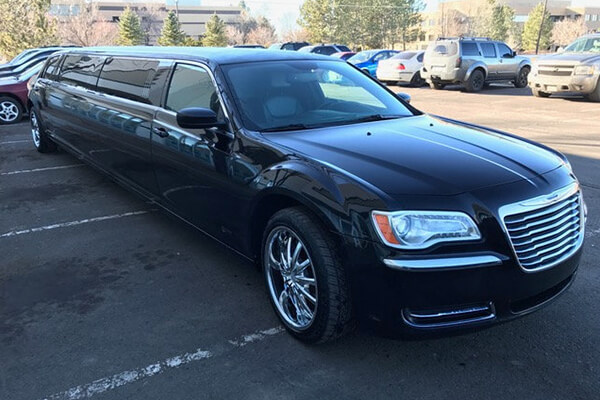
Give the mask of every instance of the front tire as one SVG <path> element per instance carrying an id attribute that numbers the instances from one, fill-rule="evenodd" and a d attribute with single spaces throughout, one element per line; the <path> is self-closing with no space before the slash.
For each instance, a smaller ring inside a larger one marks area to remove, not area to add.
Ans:
<path id="1" fill-rule="evenodd" d="M 540 90 L 536 88 L 532 88 L 532 94 L 536 97 L 548 98 L 551 94 L 546 92 L 540 91 Z"/>
<path id="2" fill-rule="evenodd" d="M 591 93 L 586 95 L 586 98 L 591 101 L 598 102 L 600 102 L 600 78 L 599 80 L 594 91 Z"/>
<path id="3" fill-rule="evenodd" d="M 352 328 L 353 322 L 348 282 L 337 252 L 335 243 L 318 219 L 301 207 L 295 207 L 279 211 L 270 219 L 265 230 L 262 249 L 262 265 L 269 297 L 275 311 L 287 330 L 296 338 L 306 343 L 321 343 L 333 340 L 343 335 Z"/>
<path id="4" fill-rule="evenodd" d="M 471 74 L 469 78 L 465 84 L 465 88 L 467 92 L 477 92 L 481 91 L 484 85 L 485 81 L 485 77 L 484 73 L 480 70 L 476 68 Z"/>
<path id="5" fill-rule="evenodd" d="M 31 108 L 30 115 L 30 121 L 32 138 L 35 148 L 41 153 L 47 153 L 52 152 L 56 150 L 56 144 L 49 139 L 45 131 L 42 126 L 38 115 L 35 109 Z"/>
<path id="6" fill-rule="evenodd" d="M 517 88 L 524 88 L 527 86 L 528 80 L 528 75 L 530 71 L 530 67 L 523 67 L 519 72 L 514 82 L 514 86 Z"/>
<path id="7" fill-rule="evenodd" d="M 5 96 L 0 98 L 0 125 L 4 125 L 17 123 L 22 119 L 24 110 L 20 102 L 12 97 Z"/>

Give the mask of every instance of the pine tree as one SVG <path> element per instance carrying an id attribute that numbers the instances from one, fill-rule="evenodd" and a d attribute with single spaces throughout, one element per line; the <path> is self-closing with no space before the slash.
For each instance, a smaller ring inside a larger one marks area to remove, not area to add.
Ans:
<path id="1" fill-rule="evenodd" d="M 226 46 L 227 44 L 227 37 L 226 32 L 225 25 L 224 21 L 215 14 L 209 19 L 206 24 L 206 31 L 202 40 L 203 46 L 217 47 Z"/>
<path id="2" fill-rule="evenodd" d="M 119 35 L 116 43 L 123 46 L 134 46 L 142 44 L 144 41 L 144 35 L 139 16 L 128 7 L 127 7 L 120 16 L 119 23 Z"/>
<path id="3" fill-rule="evenodd" d="M 510 35 L 514 30 L 514 9 L 507 5 L 495 4 L 494 5 L 491 16 L 491 22 L 488 36 L 493 39 L 506 42 Z"/>
<path id="4" fill-rule="evenodd" d="M 525 50 L 535 50 L 539 29 L 542 24 L 539 47 L 541 49 L 546 49 L 552 44 L 551 39 L 553 24 L 550 18 L 550 14 L 547 10 L 543 16 L 544 5 L 540 2 L 529 14 L 528 18 L 524 26 L 524 29 L 522 37 L 522 45 Z M 543 25 L 542 22 L 542 17 L 543 19 Z"/>
<path id="5" fill-rule="evenodd" d="M 158 39 L 158 44 L 162 46 L 178 46 L 183 44 L 186 38 L 185 33 L 181 30 L 181 25 L 176 15 L 173 11 L 169 11 L 164 21 L 162 30 L 161 35 Z"/>

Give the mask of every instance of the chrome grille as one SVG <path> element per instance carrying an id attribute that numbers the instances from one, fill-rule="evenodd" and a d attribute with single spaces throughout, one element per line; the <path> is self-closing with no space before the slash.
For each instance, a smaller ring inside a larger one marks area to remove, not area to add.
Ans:
<path id="1" fill-rule="evenodd" d="M 540 65 L 538 68 L 538 75 L 555 76 L 571 76 L 573 71 L 574 67 L 573 65 L 556 66 L 547 65 L 549 66 L 544 66 Z"/>
<path id="2" fill-rule="evenodd" d="M 547 197 L 545 201 L 537 199 L 517 205 L 507 206 L 512 210 L 504 216 L 504 224 L 516 256 L 522 268 L 528 271 L 534 271 L 549 268 L 565 259 L 577 250 L 583 238 L 581 197 L 577 187 L 572 186 L 567 192 L 557 193 Z M 527 210 L 519 212 L 518 208 Z"/>

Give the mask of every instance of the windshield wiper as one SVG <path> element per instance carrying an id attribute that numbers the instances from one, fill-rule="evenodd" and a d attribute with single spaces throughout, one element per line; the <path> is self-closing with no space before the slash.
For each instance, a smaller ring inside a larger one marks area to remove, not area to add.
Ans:
<path id="1" fill-rule="evenodd" d="M 370 115 L 351 120 L 345 121 L 347 123 L 353 123 L 368 122 L 385 120 L 401 118 L 405 116 L 401 115 L 390 115 L 376 114 L 372 114 L 374 115 Z"/>
<path id="2" fill-rule="evenodd" d="M 295 124 L 291 124 L 280 126 L 261 129 L 260 132 L 277 132 L 295 130 L 309 129 L 311 126 L 303 124 L 297 123 Z"/>

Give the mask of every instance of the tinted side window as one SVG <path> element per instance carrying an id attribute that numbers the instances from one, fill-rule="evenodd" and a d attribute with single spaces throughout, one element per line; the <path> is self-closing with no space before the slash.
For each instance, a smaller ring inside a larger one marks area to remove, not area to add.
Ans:
<path id="1" fill-rule="evenodd" d="M 292 50 L 290 51 L 296 50 L 294 44 L 292 43 L 287 43 L 282 46 L 282 50 Z"/>
<path id="2" fill-rule="evenodd" d="M 493 43 L 480 43 L 480 46 L 484 57 L 489 58 L 495 58 L 496 56 L 496 52 L 495 47 Z"/>
<path id="3" fill-rule="evenodd" d="M 331 46 L 321 46 L 323 47 L 318 47 L 315 51 L 315 53 L 326 55 L 330 55 L 336 52 L 337 52 L 337 50 Z"/>
<path id="4" fill-rule="evenodd" d="M 56 56 L 50 58 L 47 63 L 45 70 L 43 74 L 43 78 L 51 80 L 56 80 L 58 76 L 61 56 Z"/>
<path id="5" fill-rule="evenodd" d="M 65 59 L 62 65 L 59 81 L 62 82 L 87 88 L 95 88 L 97 81 L 104 59 L 105 58 L 83 55 L 68 55 Z"/>
<path id="6" fill-rule="evenodd" d="M 209 108 L 216 112 L 218 115 L 222 115 L 218 98 L 213 82 L 208 72 L 202 68 L 194 66 L 182 64 L 178 64 L 175 69 L 169 87 L 166 102 L 166 109 L 176 112 L 184 108 L 193 107 Z"/>
<path id="7" fill-rule="evenodd" d="M 349 52 L 351 51 L 347 46 L 341 45 L 336 46 L 338 47 L 339 51 L 345 52 Z"/>
<path id="8" fill-rule="evenodd" d="M 155 75 L 159 63 L 155 60 L 116 58 L 112 58 L 107 61 L 102 69 L 98 83 L 98 90 L 108 94 L 140 102 L 149 103 L 149 95 L 150 85 Z"/>
<path id="9" fill-rule="evenodd" d="M 512 51 L 507 45 L 500 43 L 498 43 L 499 56 L 503 58 L 512 57 Z"/>
<path id="10" fill-rule="evenodd" d="M 462 45 L 462 55 L 465 56 L 479 56 L 480 54 L 476 43 L 470 42 L 463 42 Z"/>

